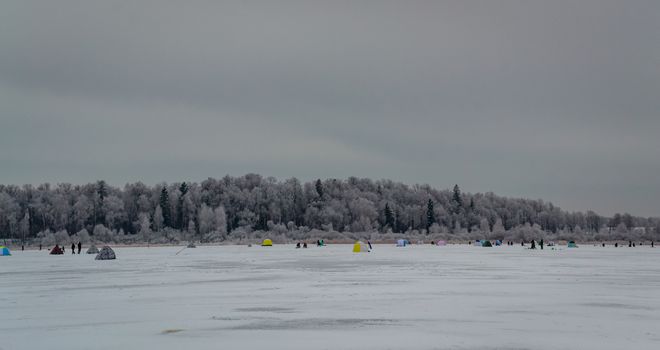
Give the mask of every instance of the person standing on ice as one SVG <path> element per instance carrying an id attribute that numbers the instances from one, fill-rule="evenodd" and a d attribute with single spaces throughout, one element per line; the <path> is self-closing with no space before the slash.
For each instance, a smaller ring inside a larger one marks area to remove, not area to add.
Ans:
<path id="1" fill-rule="evenodd" d="M 543 250 L 544 242 L 542 238 L 539 243 L 540 249 Z"/>
<path id="2" fill-rule="evenodd" d="M 534 240 L 531 240 L 531 245 L 530 249 L 536 249 L 535 242 Z"/>
<path id="3" fill-rule="evenodd" d="M 78 254 L 81 254 L 82 245 L 80 241 L 79 242 L 77 246 L 78 248 Z"/>
<path id="4" fill-rule="evenodd" d="M 75 247 L 76 249 L 75 243 L 72 243 L 71 250 L 72 250 L 72 254 L 75 254 Z"/>

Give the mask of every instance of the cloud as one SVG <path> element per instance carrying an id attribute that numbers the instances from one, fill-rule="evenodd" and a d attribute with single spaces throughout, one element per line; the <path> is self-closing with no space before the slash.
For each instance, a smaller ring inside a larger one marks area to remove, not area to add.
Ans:
<path id="1" fill-rule="evenodd" d="M 571 210 L 595 209 L 604 214 L 627 210 L 640 215 L 659 215 L 660 181 L 654 176 L 660 169 L 660 142 L 655 135 L 659 129 L 660 49 L 656 42 L 660 27 L 660 4 L 654 1 L 470 1 L 261 2 L 243 1 L 118 1 L 47 1 L 8 1 L 0 12 L 0 132 L 0 183 L 54 181 L 88 182 L 101 177 L 111 182 L 195 179 L 254 171 L 281 177 L 298 176 L 302 178 L 360 176 L 428 183 L 443 188 L 459 183 L 468 191 L 492 191 L 506 195 L 547 199 Z"/>

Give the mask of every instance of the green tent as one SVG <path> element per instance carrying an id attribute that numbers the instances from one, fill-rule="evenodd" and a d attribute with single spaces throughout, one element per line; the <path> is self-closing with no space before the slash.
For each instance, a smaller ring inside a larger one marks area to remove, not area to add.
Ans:
<path id="1" fill-rule="evenodd" d="M 482 247 L 492 247 L 492 243 L 488 240 L 484 240 L 480 242 L 482 242 Z"/>
<path id="2" fill-rule="evenodd" d="M 573 241 L 569 241 L 567 247 L 570 248 L 576 248 L 578 247 L 576 243 Z"/>

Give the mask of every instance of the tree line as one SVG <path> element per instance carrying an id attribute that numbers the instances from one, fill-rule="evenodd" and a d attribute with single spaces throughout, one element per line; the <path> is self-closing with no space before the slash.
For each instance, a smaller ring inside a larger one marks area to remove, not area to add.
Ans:
<path id="1" fill-rule="evenodd" d="M 68 235 L 89 236 L 101 240 L 112 240 L 122 236 L 125 241 L 163 241 L 185 239 L 213 241 L 225 240 L 255 232 L 276 232 L 288 238 L 312 230 L 340 233 L 367 232 L 385 237 L 389 234 L 409 235 L 417 237 L 429 236 L 461 239 L 475 237 L 523 239 L 538 237 L 603 240 L 624 239 L 643 239 L 654 240 L 660 237 L 660 218 L 635 217 L 627 213 L 604 217 L 592 212 L 569 212 L 542 200 L 503 197 L 490 193 L 463 193 L 457 184 L 453 189 L 439 190 L 427 185 L 409 185 L 389 180 L 373 180 L 364 178 L 330 179 L 301 183 L 297 178 L 281 180 L 256 174 L 248 174 L 238 177 L 209 178 L 201 182 L 162 183 L 152 186 L 140 182 L 126 184 L 122 188 L 109 185 L 103 180 L 78 186 L 66 183 L 16 186 L 0 184 L 0 238 L 24 241 L 63 239 Z"/>

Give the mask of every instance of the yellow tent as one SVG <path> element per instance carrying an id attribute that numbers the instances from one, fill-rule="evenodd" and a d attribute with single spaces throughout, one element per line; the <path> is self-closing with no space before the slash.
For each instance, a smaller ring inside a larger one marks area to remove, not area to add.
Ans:
<path id="1" fill-rule="evenodd" d="M 358 241 L 354 244 L 353 248 L 353 252 L 356 253 L 365 252 L 369 252 L 369 248 L 367 245 L 360 241 Z"/>
<path id="2" fill-rule="evenodd" d="M 272 246 L 273 244 L 271 240 L 272 239 L 266 239 L 262 242 L 262 246 Z"/>

